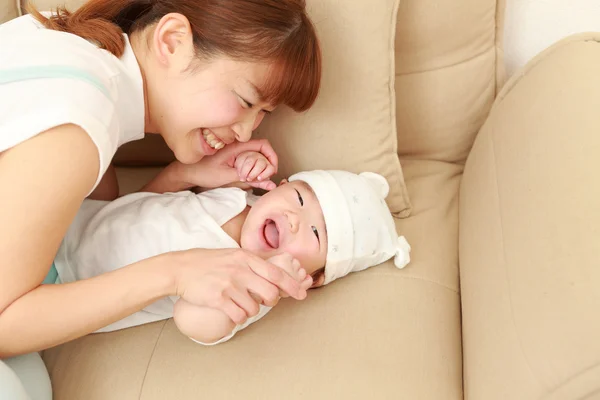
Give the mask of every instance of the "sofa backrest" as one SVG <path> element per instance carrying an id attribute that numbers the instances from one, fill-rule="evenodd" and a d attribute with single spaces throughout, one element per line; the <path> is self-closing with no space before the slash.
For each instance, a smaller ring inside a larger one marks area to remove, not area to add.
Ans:
<path id="1" fill-rule="evenodd" d="M 450 1 L 428 0 L 400 0 L 397 22 L 395 45 L 395 69 L 396 113 L 398 144 L 398 153 L 401 159 L 422 159 L 461 163 L 465 161 L 476 134 L 486 118 L 497 93 L 504 82 L 504 74 L 502 54 L 502 35 L 505 0 L 460 0 Z M 115 157 L 116 164 L 143 165 L 162 165 L 174 159 L 172 154 L 158 135 L 148 135 L 146 139 L 123 146 Z M 51 9 L 60 3 L 74 10 L 83 0 L 35 0 L 34 4 L 41 9 Z M 0 20 L 4 14 L 10 17 L 16 10 L 0 10 Z"/>
<path id="2" fill-rule="evenodd" d="M 450 1 L 428 0 L 401 0 L 396 31 L 396 83 L 398 148 L 401 159 L 424 159 L 463 163 L 473 143 L 476 134 L 487 116 L 493 101 L 504 80 L 502 57 L 502 34 L 505 0 L 462 0 Z"/>
<path id="3" fill-rule="evenodd" d="M 14 18 L 18 16 L 17 3 L 12 0 L 2 0 L 0 3 L 0 24 Z"/>

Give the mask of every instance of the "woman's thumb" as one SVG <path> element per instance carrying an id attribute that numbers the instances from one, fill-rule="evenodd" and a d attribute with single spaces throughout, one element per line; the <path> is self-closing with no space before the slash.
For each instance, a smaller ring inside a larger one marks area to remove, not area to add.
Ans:
<path id="1" fill-rule="evenodd" d="M 275 189 L 277 185 L 272 181 L 270 180 L 264 180 L 266 181 L 247 182 L 249 185 L 255 188 L 259 188 L 268 191 Z"/>

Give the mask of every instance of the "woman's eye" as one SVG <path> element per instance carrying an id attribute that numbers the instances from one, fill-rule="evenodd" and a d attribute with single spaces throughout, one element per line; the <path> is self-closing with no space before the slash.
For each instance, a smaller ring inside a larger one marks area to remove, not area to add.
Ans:
<path id="1" fill-rule="evenodd" d="M 240 96 L 238 96 L 243 103 L 247 108 L 252 108 L 253 106 L 253 104 L 247 101 L 243 98 Z"/>
<path id="2" fill-rule="evenodd" d="M 303 199 L 301 195 L 298 191 L 298 190 L 295 189 L 295 190 L 297 193 L 299 202 L 302 207 L 303 205 Z"/>
<path id="3" fill-rule="evenodd" d="M 316 227 L 313 226 L 311 227 L 313 232 L 316 236 L 319 241 L 319 235 L 318 231 Z"/>

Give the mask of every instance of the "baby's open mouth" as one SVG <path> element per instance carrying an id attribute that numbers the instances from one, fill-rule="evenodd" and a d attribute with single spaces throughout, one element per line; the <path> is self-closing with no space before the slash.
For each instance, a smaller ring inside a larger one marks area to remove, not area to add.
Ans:
<path id="1" fill-rule="evenodd" d="M 266 242 L 269 246 L 275 249 L 279 248 L 279 232 L 277 226 L 273 220 L 267 219 L 264 226 L 263 230 L 263 234 Z"/>

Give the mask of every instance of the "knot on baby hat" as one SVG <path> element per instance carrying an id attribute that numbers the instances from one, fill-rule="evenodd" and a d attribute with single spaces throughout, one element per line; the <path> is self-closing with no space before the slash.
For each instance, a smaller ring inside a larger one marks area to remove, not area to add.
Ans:
<path id="1" fill-rule="evenodd" d="M 305 181 L 313 190 L 323 211 L 327 231 L 328 247 L 325 269 L 325 285 L 350 273 L 360 271 L 382 263 L 395 256 L 395 265 L 399 268 L 405 267 L 410 261 L 410 246 L 404 237 L 398 237 L 395 228 L 394 220 L 385 201 L 389 191 L 389 185 L 384 177 L 376 173 L 366 172 L 359 174 L 335 170 L 317 170 L 298 173 L 290 177 L 288 181 Z"/>

